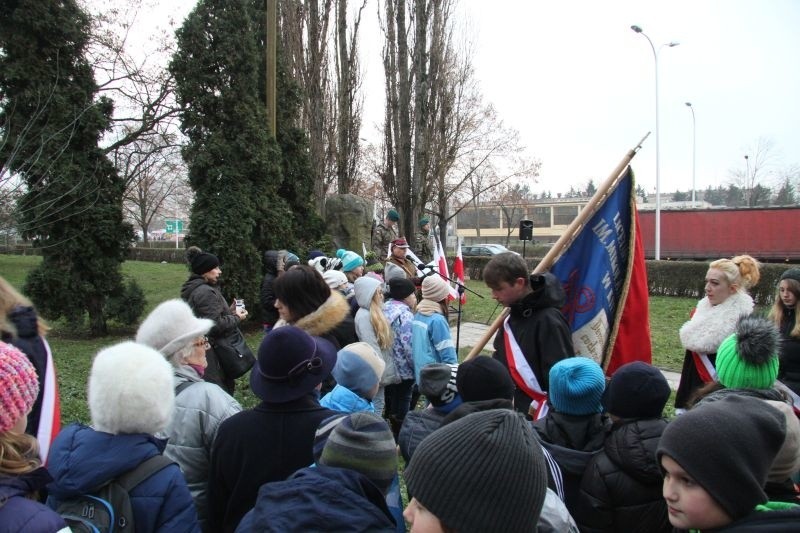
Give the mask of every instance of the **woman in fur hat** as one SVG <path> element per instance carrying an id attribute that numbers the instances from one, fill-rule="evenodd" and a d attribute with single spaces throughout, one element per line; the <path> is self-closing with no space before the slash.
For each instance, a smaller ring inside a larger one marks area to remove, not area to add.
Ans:
<path id="1" fill-rule="evenodd" d="M 100 351 L 93 360 L 88 383 L 88 399 L 92 427 L 76 423 L 63 429 L 53 443 L 48 464 L 54 480 L 48 487 L 49 495 L 48 504 L 56 509 L 63 500 L 86 494 L 132 470 L 153 457 L 163 453 L 167 442 L 153 436 L 165 430 L 172 417 L 174 404 L 173 369 L 160 353 L 147 346 L 132 342 L 123 342 Z M 129 492 L 137 533 L 199 532 L 196 509 L 183 474 L 177 464 L 171 463 L 133 487 Z"/>
<path id="2" fill-rule="evenodd" d="M 163 302 L 152 311 L 140 326 L 135 341 L 159 351 L 172 366 L 176 396 L 174 414 L 164 433 L 168 443 L 164 454 L 179 464 L 185 477 L 196 506 L 201 527 L 206 530 L 205 524 L 208 512 L 207 485 L 211 451 L 220 424 L 230 416 L 241 411 L 239 403 L 217 385 L 203 380 L 203 375 L 207 366 L 206 351 L 209 346 L 206 335 L 213 326 L 213 321 L 195 317 L 190 307 L 181 300 L 176 299 Z"/>
<path id="3" fill-rule="evenodd" d="M 781 276 L 774 304 L 768 317 L 773 320 L 780 330 L 782 339 L 780 351 L 780 367 L 778 377 L 784 385 L 788 387 L 796 394 L 800 395 L 800 323 L 797 319 L 796 313 L 797 303 L 800 298 L 800 268 L 793 268 L 784 272 Z"/>
<path id="4" fill-rule="evenodd" d="M 681 343 L 686 350 L 679 387 L 676 393 L 675 406 L 677 410 L 685 410 L 694 392 L 704 384 L 715 381 L 716 375 L 715 362 L 717 349 L 724 339 L 732 333 L 739 317 L 748 315 L 753 311 L 754 303 L 747 290 L 756 284 L 760 278 L 759 266 L 756 260 L 747 254 L 729 259 L 721 259 L 711 262 L 705 278 L 705 296 L 698 303 L 690 320 L 683 325 L 679 332 Z"/>

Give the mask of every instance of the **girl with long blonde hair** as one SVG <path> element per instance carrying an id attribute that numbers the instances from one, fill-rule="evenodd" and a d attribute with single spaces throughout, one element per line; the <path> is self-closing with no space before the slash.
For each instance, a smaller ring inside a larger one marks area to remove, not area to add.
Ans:
<path id="1" fill-rule="evenodd" d="M 394 336 L 393 332 L 383 310 L 384 300 L 382 290 L 383 284 L 377 279 L 370 276 L 357 278 L 354 284 L 355 298 L 359 306 L 355 319 L 355 328 L 358 339 L 371 345 L 382 357 L 386 364 L 390 369 L 394 368 L 391 357 L 391 352 Z M 373 399 L 376 414 L 382 416 L 385 401 L 384 396 L 384 386 L 395 382 L 392 373 L 384 372 L 378 392 Z M 390 378 L 392 383 L 385 382 Z"/>

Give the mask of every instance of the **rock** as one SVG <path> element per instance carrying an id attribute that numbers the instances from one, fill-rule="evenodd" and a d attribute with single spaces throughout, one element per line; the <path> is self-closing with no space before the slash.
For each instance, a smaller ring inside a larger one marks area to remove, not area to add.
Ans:
<path id="1" fill-rule="evenodd" d="M 374 213 L 374 206 L 372 201 L 352 194 L 344 194 L 327 197 L 325 209 L 325 219 L 328 231 L 337 247 L 351 250 L 362 255 L 362 242 L 366 247 L 368 251 L 371 247 L 371 235 Z"/>

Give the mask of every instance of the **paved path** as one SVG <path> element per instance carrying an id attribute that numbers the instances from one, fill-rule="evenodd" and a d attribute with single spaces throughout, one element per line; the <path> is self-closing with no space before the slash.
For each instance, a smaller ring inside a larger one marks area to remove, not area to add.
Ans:
<path id="1" fill-rule="evenodd" d="M 463 322 L 461 328 L 459 342 L 459 348 L 470 347 L 475 346 L 488 329 L 487 325 L 481 323 L 469 322 Z M 680 377 L 680 373 L 670 371 L 661 369 L 662 373 L 665 377 L 673 390 L 677 389 L 678 384 Z M 493 336 L 486 345 L 485 351 L 492 351 L 492 346 Z M 451 327 L 451 333 L 454 343 L 456 340 L 456 326 Z"/>

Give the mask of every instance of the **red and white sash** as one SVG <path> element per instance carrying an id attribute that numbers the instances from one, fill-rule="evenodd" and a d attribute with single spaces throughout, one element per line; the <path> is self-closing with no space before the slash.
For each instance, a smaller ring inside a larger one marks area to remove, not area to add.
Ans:
<path id="1" fill-rule="evenodd" d="M 717 373 L 715 367 L 711 362 L 707 354 L 702 354 L 692 351 L 691 354 L 698 374 L 704 383 L 709 383 L 717 380 Z"/>
<path id="2" fill-rule="evenodd" d="M 60 416 L 60 404 L 55 371 L 51 349 L 45 338 L 41 336 L 41 340 L 45 348 L 47 355 L 46 369 L 42 397 L 41 409 L 37 434 L 37 438 L 40 450 L 40 457 L 43 464 L 47 463 L 50 445 L 60 430 L 61 425 Z"/>
<path id="3" fill-rule="evenodd" d="M 547 393 L 543 391 L 533 370 L 526 359 L 513 334 L 509 325 L 509 316 L 504 320 L 504 338 L 506 357 L 510 373 L 512 378 L 519 389 L 532 399 L 531 408 L 534 412 L 532 415 L 534 420 L 538 420 L 546 415 L 548 410 L 547 397 Z"/>

